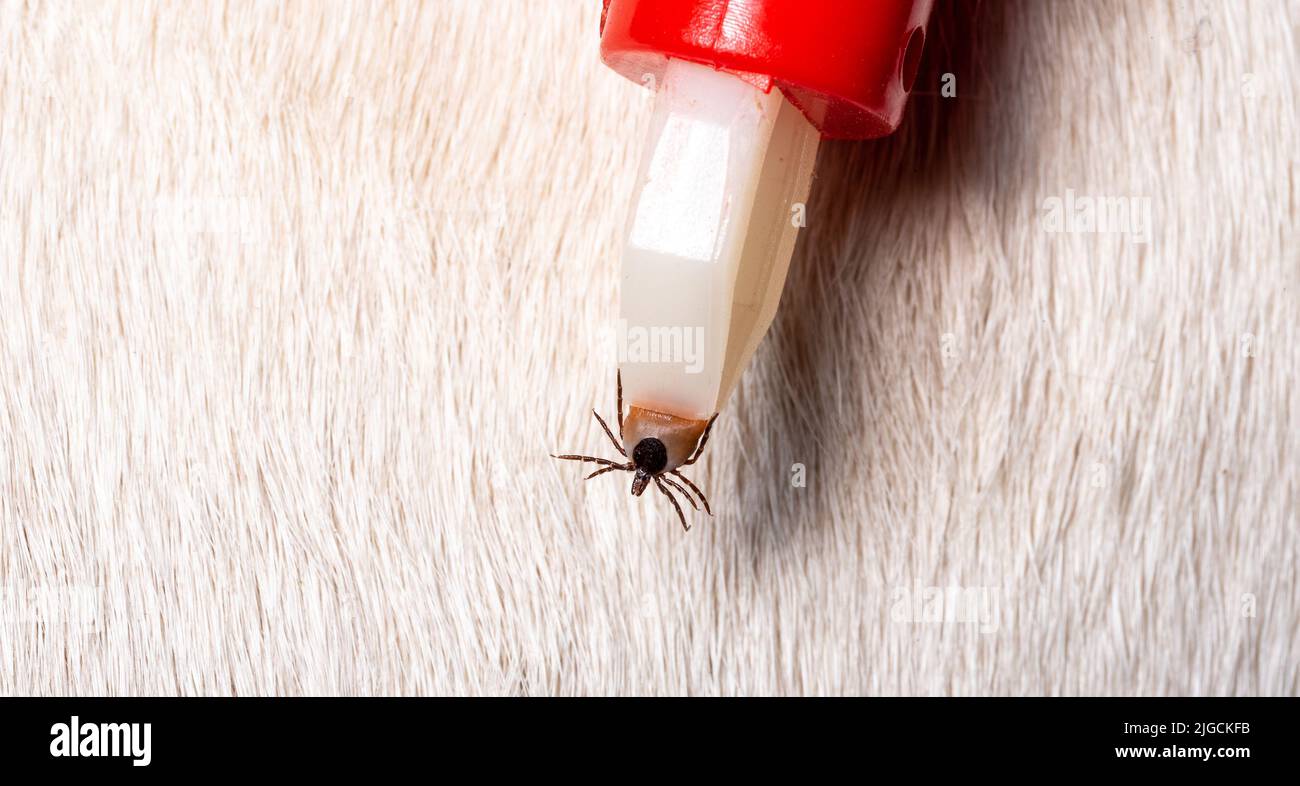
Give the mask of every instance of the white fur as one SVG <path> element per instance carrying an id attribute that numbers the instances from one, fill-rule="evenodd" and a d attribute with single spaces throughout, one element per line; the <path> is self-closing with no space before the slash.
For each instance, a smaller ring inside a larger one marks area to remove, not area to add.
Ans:
<path id="1" fill-rule="evenodd" d="M 630 498 L 625 474 L 581 483 L 582 467 L 550 460 L 553 451 L 611 452 L 588 409 L 612 416 L 614 367 L 607 329 L 617 314 L 619 241 L 651 95 L 597 62 L 598 2 L 445 1 L 422 3 L 5 3 L 0 6 L 0 638 L 0 693 L 152 694 L 443 693 L 1293 694 L 1300 687 L 1296 504 L 1300 470 L 1298 201 L 1295 3 L 1250 2 L 942 4 L 938 12 L 976 21 L 978 46 L 959 64 L 969 29 L 935 27 L 905 129 L 883 143 L 827 143 L 780 314 L 692 474 L 718 512 L 684 535 L 662 497 Z M 1044 199 L 1067 194 L 1149 198 L 1152 240 L 1044 231 Z M 931 622 L 935 588 L 954 585 L 999 611 L 985 622 Z M 958 98 L 938 96 L 940 73 L 956 69 Z M 805 465 L 807 487 L 791 486 L 793 464 Z"/>

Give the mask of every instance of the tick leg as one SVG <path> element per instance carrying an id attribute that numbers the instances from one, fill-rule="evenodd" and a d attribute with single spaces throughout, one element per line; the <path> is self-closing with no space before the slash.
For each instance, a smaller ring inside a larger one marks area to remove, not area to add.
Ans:
<path id="1" fill-rule="evenodd" d="M 606 423 L 593 408 L 592 413 L 600 424 L 609 439 L 619 453 L 626 457 L 626 452 L 622 445 L 614 437 L 610 429 Z"/>
<path id="2" fill-rule="evenodd" d="M 705 511 L 708 515 L 712 516 L 711 510 L 707 499 L 700 489 L 686 477 L 676 470 L 672 470 L 670 473 L 687 485 L 699 498 L 703 504 Z"/>
<path id="3" fill-rule="evenodd" d="M 621 377 L 621 368 L 617 372 L 617 418 L 619 429 L 619 434 L 620 440 L 625 439 L 624 434 L 624 422 L 623 403 Z"/>
<path id="4" fill-rule="evenodd" d="M 680 466 L 687 466 L 696 462 L 700 457 L 709 437 L 712 427 L 718 416 L 715 412 L 708 422 L 699 443 L 691 457 Z"/>
<path id="5" fill-rule="evenodd" d="M 677 501 L 664 485 L 661 481 L 660 476 L 655 476 L 654 479 L 656 486 L 671 502 L 677 513 L 685 531 L 689 531 L 690 527 L 687 523 L 681 507 Z"/>
<path id="6" fill-rule="evenodd" d="M 665 476 L 661 476 L 661 478 L 664 482 L 682 495 L 688 502 L 694 510 L 699 511 L 699 506 L 685 489 L 671 479 Z"/>
<path id="7" fill-rule="evenodd" d="M 574 460 L 586 462 L 590 462 L 612 467 L 622 468 L 626 468 L 625 465 L 610 460 L 594 457 L 582 455 L 573 455 L 569 454 L 563 455 L 550 454 L 554 458 L 565 460 Z"/>
<path id="8" fill-rule="evenodd" d="M 587 476 L 584 480 L 589 480 L 598 476 L 609 472 L 621 470 L 627 471 L 631 468 L 626 465 L 619 465 L 615 466 L 610 466 L 599 469 Z"/>

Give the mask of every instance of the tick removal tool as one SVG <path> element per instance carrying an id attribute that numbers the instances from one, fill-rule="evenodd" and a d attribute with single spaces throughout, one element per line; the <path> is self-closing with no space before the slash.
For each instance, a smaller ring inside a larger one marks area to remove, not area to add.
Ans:
<path id="1" fill-rule="evenodd" d="M 631 493 L 639 497 L 651 484 L 671 502 L 685 529 L 690 527 L 675 494 L 712 515 L 707 498 L 681 471 L 699 460 L 717 416 L 774 317 L 805 208 L 820 139 L 871 139 L 889 134 L 898 126 L 918 69 L 933 0 L 604 0 L 599 48 L 603 62 L 627 78 L 656 90 L 653 113 L 633 194 L 622 259 L 617 398 L 617 439 L 604 419 L 592 411 L 622 461 L 566 453 L 555 458 L 600 464 L 586 479 L 617 471 L 632 472 Z"/>

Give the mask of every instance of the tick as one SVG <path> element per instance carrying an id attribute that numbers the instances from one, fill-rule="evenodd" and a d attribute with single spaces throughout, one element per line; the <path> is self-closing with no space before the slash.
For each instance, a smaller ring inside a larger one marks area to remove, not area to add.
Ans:
<path id="1" fill-rule="evenodd" d="M 708 501 L 698 487 L 681 473 L 680 469 L 694 464 L 701 456 L 717 414 L 705 421 L 680 417 L 633 405 L 629 409 L 625 424 L 620 373 L 617 380 L 617 415 L 619 439 L 615 438 L 605 420 L 593 409 L 592 413 L 615 448 L 628 461 L 620 462 L 591 456 L 571 454 L 559 455 L 552 454 L 552 458 L 596 463 L 604 466 L 587 476 L 585 481 L 613 471 L 632 471 L 631 495 L 639 497 L 651 482 L 671 502 L 685 530 L 690 529 L 680 505 L 670 489 L 680 493 L 696 511 L 700 509 L 690 492 L 695 492 L 708 515 L 712 516 Z"/>

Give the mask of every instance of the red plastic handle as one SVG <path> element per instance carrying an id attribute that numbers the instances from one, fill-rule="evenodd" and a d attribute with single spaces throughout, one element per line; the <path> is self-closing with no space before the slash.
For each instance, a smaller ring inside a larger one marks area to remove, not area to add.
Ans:
<path id="1" fill-rule="evenodd" d="M 643 83 L 647 74 L 660 78 L 669 56 L 706 64 L 738 75 L 768 91 L 775 84 L 826 137 L 861 139 L 888 135 L 898 126 L 917 72 L 933 0 L 604 0 L 600 49 L 603 62 L 630 79 Z"/>

